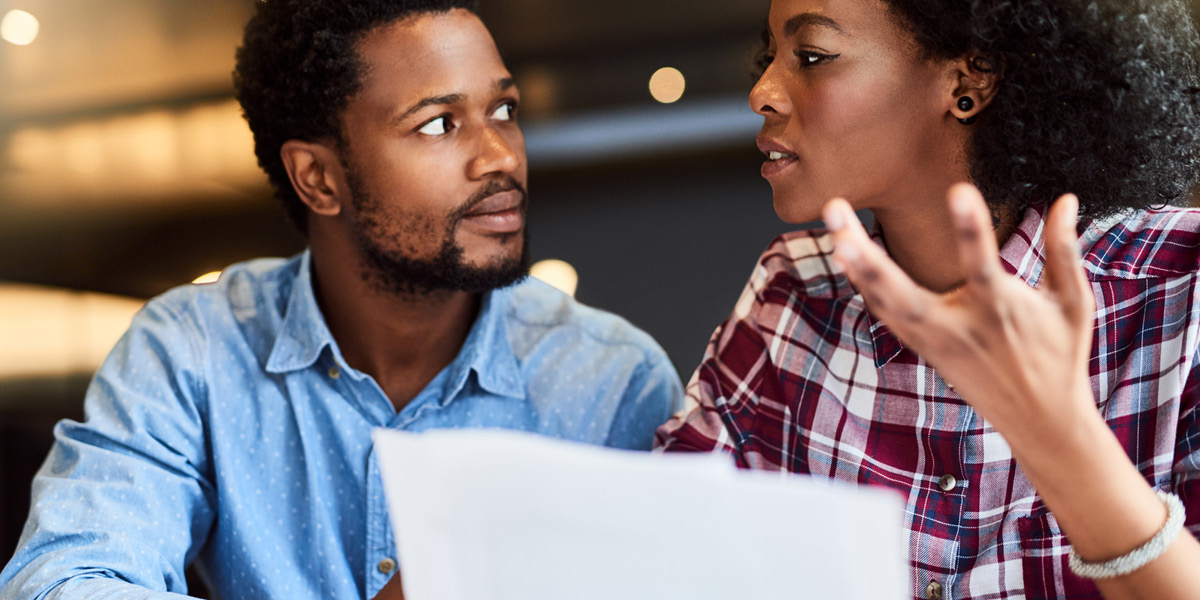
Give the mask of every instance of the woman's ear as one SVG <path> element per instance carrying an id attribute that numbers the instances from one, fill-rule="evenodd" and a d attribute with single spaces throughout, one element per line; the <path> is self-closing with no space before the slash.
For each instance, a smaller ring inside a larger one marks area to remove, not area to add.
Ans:
<path id="1" fill-rule="evenodd" d="M 290 140 L 283 144 L 280 151 L 282 159 L 293 187 L 299 197 L 314 213 L 324 216 L 335 216 L 340 213 L 342 206 L 344 180 L 340 159 L 336 151 L 322 143 Z"/>
<path id="2" fill-rule="evenodd" d="M 948 99 L 950 103 L 949 112 L 962 123 L 971 124 L 989 106 L 999 89 L 1003 75 L 1003 62 L 998 58 L 989 57 L 977 52 L 972 52 L 952 61 L 952 76 L 955 81 L 952 94 Z"/>

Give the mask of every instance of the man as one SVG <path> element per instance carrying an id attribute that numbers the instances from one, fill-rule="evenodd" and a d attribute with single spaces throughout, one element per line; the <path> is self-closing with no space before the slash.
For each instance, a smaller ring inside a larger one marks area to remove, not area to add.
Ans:
<path id="1" fill-rule="evenodd" d="M 169 597 L 186 591 L 184 569 L 191 561 L 221 598 L 369 598 L 377 595 L 398 568 L 370 431 L 375 426 L 417 431 L 449 427 L 503 427 L 621 448 L 649 449 L 655 428 L 672 413 L 682 390 L 669 362 L 652 339 L 616 317 L 586 308 L 537 281 L 518 282 L 526 273 L 526 167 L 522 135 L 515 121 L 519 92 L 468 0 L 267 0 L 248 25 L 235 76 L 238 96 L 255 136 L 258 158 L 311 248 L 291 260 L 260 260 L 231 266 L 216 284 L 179 288 L 149 302 L 95 377 L 86 401 L 87 422 L 59 424 L 56 445 L 33 485 L 34 505 L 18 552 L 0 576 L 1 598 Z"/>

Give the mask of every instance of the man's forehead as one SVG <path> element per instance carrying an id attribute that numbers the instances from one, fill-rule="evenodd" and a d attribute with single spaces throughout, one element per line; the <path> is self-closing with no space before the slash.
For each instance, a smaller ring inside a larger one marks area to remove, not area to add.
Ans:
<path id="1" fill-rule="evenodd" d="M 448 85 L 476 87 L 491 86 L 508 75 L 490 34 L 476 15 L 461 9 L 457 9 L 444 13 L 421 13 L 375 29 L 368 33 L 358 45 L 358 54 L 365 67 L 363 84 L 384 84 L 392 87 L 400 85 L 411 88 L 433 87 L 443 90 Z"/>

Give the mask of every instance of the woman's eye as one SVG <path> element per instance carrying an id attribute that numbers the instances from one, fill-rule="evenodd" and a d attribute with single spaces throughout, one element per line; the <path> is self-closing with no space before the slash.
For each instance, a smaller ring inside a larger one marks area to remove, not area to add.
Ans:
<path id="1" fill-rule="evenodd" d="M 492 118 L 501 121 L 511 121 L 514 117 L 516 107 L 514 102 L 506 102 L 497 108 L 492 114 Z"/>
<path id="2" fill-rule="evenodd" d="M 428 122 L 419 128 L 417 132 L 427 135 L 443 135 L 448 132 L 450 128 L 448 116 L 440 116 Z"/>
<path id="3" fill-rule="evenodd" d="M 810 51 L 796 50 L 795 54 L 802 68 L 815 66 L 837 58 L 841 55 L 835 54 L 824 54 Z"/>

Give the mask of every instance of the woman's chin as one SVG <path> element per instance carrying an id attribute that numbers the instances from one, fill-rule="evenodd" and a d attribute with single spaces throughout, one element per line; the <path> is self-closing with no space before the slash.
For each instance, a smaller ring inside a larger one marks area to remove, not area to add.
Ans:
<path id="1" fill-rule="evenodd" d="M 798 224 L 821 220 L 821 210 L 826 199 L 822 200 L 814 197 L 792 193 L 784 193 L 775 189 L 773 196 L 773 206 L 778 217 L 785 222 L 793 224 Z"/>

